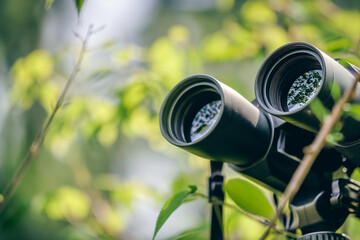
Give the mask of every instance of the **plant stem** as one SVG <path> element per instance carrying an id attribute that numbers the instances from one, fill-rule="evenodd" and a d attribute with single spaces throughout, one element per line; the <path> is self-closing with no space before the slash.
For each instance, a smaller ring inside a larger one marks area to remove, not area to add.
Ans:
<path id="1" fill-rule="evenodd" d="M 270 226 L 270 222 L 265 218 L 260 216 L 249 213 L 234 205 L 225 201 L 221 202 L 222 201 L 218 201 L 218 204 L 224 205 L 223 206 L 234 210 L 248 217 L 262 225 L 266 226 Z M 287 232 L 287 231 L 282 229 L 275 225 L 271 226 L 273 227 L 276 232 L 276 233 L 283 234 L 292 238 L 297 238 L 297 235 L 291 232 Z M 206 195 L 201 193 L 196 192 L 195 194 L 194 192 L 194 196 L 197 197 L 207 200 L 210 198 Z"/>
<path id="2" fill-rule="evenodd" d="M 24 158 L 19 168 L 13 178 L 11 182 L 5 189 L 2 195 L 2 199 L 0 201 L 0 214 L 2 213 L 10 199 L 16 190 L 22 179 L 27 169 L 34 158 L 37 154 L 43 142 L 54 119 L 56 115 L 63 105 L 64 100 L 72 83 L 76 77 L 78 72 L 80 71 L 80 67 L 82 63 L 84 57 L 87 50 L 87 44 L 90 37 L 94 32 L 93 26 L 90 25 L 83 41 L 82 42 L 82 46 L 76 63 L 59 97 L 53 110 L 42 127 L 35 139 L 32 143 L 29 150 L 27 154 Z"/>
<path id="3" fill-rule="evenodd" d="M 303 150 L 305 154 L 298 167 L 294 173 L 290 181 L 285 190 L 283 198 L 280 202 L 275 216 L 272 220 L 268 228 L 261 238 L 263 240 L 267 237 L 275 223 L 282 213 L 285 206 L 291 201 L 298 191 L 318 155 L 326 143 L 326 139 L 328 135 L 332 130 L 340 118 L 342 114 L 344 105 L 352 98 L 355 92 L 356 86 L 360 79 L 360 74 L 355 77 L 352 87 L 348 89 L 342 97 L 332 109 L 331 114 L 325 119 L 323 124 L 321 128 L 311 145 L 310 145 Z"/>

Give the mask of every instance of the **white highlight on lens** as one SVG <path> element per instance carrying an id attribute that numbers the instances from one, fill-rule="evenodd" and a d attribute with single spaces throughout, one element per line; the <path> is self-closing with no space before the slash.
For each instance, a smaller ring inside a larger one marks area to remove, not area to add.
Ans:
<path id="1" fill-rule="evenodd" d="M 322 70 L 312 70 L 307 72 L 306 72 L 300 76 L 294 81 L 289 90 L 287 96 L 287 103 L 288 111 L 293 111 L 297 109 L 306 104 L 309 100 L 313 98 L 315 94 L 319 91 L 322 80 Z"/>
<path id="2" fill-rule="evenodd" d="M 200 138 L 210 131 L 218 119 L 221 106 L 221 100 L 217 100 L 209 103 L 204 106 L 198 111 L 193 120 L 191 125 L 190 134 L 190 138 L 191 142 L 198 140 Z"/>

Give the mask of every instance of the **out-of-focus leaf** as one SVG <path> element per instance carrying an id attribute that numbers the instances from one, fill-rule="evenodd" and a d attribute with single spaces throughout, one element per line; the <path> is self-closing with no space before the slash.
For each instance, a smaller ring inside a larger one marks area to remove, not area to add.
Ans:
<path id="1" fill-rule="evenodd" d="M 99 130 L 97 137 L 99 141 L 103 146 L 108 147 L 112 146 L 116 140 L 118 136 L 118 127 L 116 123 L 109 123 L 107 124 L 102 126 Z"/>
<path id="2" fill-rule="evenodd" d="M 337 27 L 338 30 L 346 34 L 346 36 L 356 41 L 357 41 L 360 34 L 360 27 L 359 29 L 360 23 L 360 17 L 359 12 L 355 10 L 353 11 L 348 11 L 340 10 L 334 14 L 333 15 L 331 19 L 332 21 L 333 26 Z"/>
<path id="3" fill-rule="evenodd" d="M 84 0 L 75 0 L 75 2 L 78 14 L 80 14 L 81 10 L 82 7 L 84 2 L 86 1 Z"/>
<path id="4" fill-rule="evenodd" d="M 148 58 L 150 65 L 152 74 L 156 75 L 162 80 L 162 84 L 169 89 L 177 83 L 183 78 L 183 74 L 185 63 L 184 52 L 178 48 L 167 38 L 159 38 L 150 48 L 148 54 Z"/>
<path id="5" fill-rule="evenodd" d="M 233 0 L 216 0 L 216 3 L 219 10 L 224 11 L 228 11 L 232 9 L 233 9 L 235 1 Z"/>
<path id="6" fill-rule="evenodd" d="M 130 85 L 123 89 L 122 94 L 123 92 L 121 99 L 122 102 L 121 103 L 126 109 L 131 110 L 139 106 L 139 105 L 143 100 L 146 96 L 146 86 L 144 83 L 138 82 L 140 83 L 134 83 Z"/>
<path id="7" fill-rule="evenodd" d="M 252 214 L 256 215 L 261 216 L 267 219 L 271 219 L 274 214 L 274 209 L 265 195 L 264 192 L 257 187 L 253 184 L 245 180 L 237 178 L 235 178 L 227 181 L 225 185 L 225 189 L 228 194 L 235 203 L 242 209 Z"/>
<path id="8" fill-rule="evenodd" d="M 197 188 L 196 186 L 189 186 L 190 190 L 180 192 L 176 194 L 168 200 L 162 208 L 158 217 L 157 220 L 154 233 L 152 239 L 155 239 L 156 235 L 163 225 L 174 211 L 184 203 L 192 194 L 196 192 Z"/>
<path id="9" fill-rule="evenodd" d="M 331 95 L 335 102 L 337 102 L 339 99 L 340 101 L 340 99 L 342 95 L 340 86 L 335 82 L 333 82 L 333 85 L 331 91 Z"/>
<path id="10" fill-rule="evenodd" d="M 311 43 L 317 43 L 317 47 L 321 48 L 322 43 L 324 40 L 321 33 L 320 29 L 318 27 L 311 24 L 306 24 L 306 23 L 298 26 L 294 26 L 292 30 L 293 31 L 295 32 L 298 37 L 299 40 Z"/>
<path id="11" fill-rule="evenodd" d="M 335 133 L 330 133 L 327 137 L 326 139 L 328 144 L 331 146 L 333 146 L 338 142 L 342 140 L 344 136 L 343 135 L 342 133 L 338 132 L 333 132 Z"/>
<path id="12" fill-rule="evenodd" d="M 332 131 L 327 137 L 326 140 L 328 145 L 332 146 L 336 145 L 339 141 L 343 140 L 344 137 L 342 133 L 340 132 L 343 127 L 343 122 L 339 121 L 340 122 L 337 122 Z"/>
<path id="13" fill-rule="evenodd" d="M 345 110 L 348 115 L 357 120 L 360 121 L 360 104 L 349 104 L 345 106 L 347 107 L 346 108 Z"/>
<path id="14" fill-rule="evenodd" d="M 231 41 L 232 44 L 236 50 L 235 55 L 237 59 L 240 59 L 247 58 L 255 56 L 258 52 L 260 48 L 260 47 L 253 32 L 249 31 L 233 20 L 231 19 L 226 19 L 224 22 L 224 31 Z"/>
<path id="15" fill-rule="evenodd" d="M 333 129 L 333 132 L 340 132 L 343 127 L 343 123 L 340 121 L 336 123 Z"/>
<path id="16" fill-rule="evenodd" d="M 114 206 L 107 205 L 102 211 L 100 220 L 102 225 L 104 226 L 107 231 L 113 235 L 116 235 L 120 233 L 125 227 L 125 221 L 121 217 L 116 211 L 117 210 L 112 207 Z"/>
<path id="17" fill-rule="evenodd" d="M 352 41 L 349 40 L 351 39 L 341 38 L 334 41 L 329 42 L 327 45 L 327 47 L 328 51 L 333 52 L 345 52 L 349 51 L 349 50 L 352 46 L 353 45 Z"/>
<path id="18" fill-rule="evenodd" d="M 205 58 L 212 61 L 219 62 L 232 58 L 233 55 L 236 54 L 236 49 L 232 47 L 229 39 L 221 32 L 218 32 L 205 38 L 203 45 L 203 50 Z"/>
<path id="19" fill-rule="evenodd" d="M 54 1 L 55 0 L 46 0 L 45 5 L 46 9 L 50 9 Z"/>
<path id="20" fill-rule="evenodd" d="M 176 25 L 172 27 L 171 27 L 169 31 L 169 39 L 174 42 L 179 44 L 183 44 L 187 42 L 188 42 L 189 38 L 189 32 L 187 28 L 185 26 L 181 25 Z"/>
<path id="21" fill-rule="evenodd" d="M 68 152 L 69 152 L 71 144 L 73 143 L 74 138 L 73 129 L 66 127 L 65 131 L 61 132 L 60 132 L 52 137 L 49 145 L 51 150 L 54 155 L 55 156 L 60 158 L 65 157 Z M 70 133 L 69 135 L 68 131 L 72 131 L 71 135 Z"/>
<path id="22" fill-rule="evenodd" d="M 313 99 L 309 106 L 310 106 L 312 113 L 322 122 L 324 121 L 325 117 L 329 115 L 330 114 L 329 110 L 325 108 L 321 101 L 317 98 Z"/>
<path id="23" fill-rule="evenodd" d="M 51 82 L 46 83 L 48 84 L 43 84 L 41 88 L 39 90 L 39 100 L 41 104 L 46 110 L 49 114 L 54 108 L 54 106 L 56 102 L 56 100 L 59 94 L 59 90 L 58 86 L 57 86 Z"/>
<path id="24" fill-rule="evenodd" d="M 191 48 L 187 53 L 188 67 L 189 72 L 192 73 L 203 72 L 203 59 L 200 53 L 199 49 L 195 48 Z"/>
<path id="25" fill-rule="evenodd" d="M 152 118 L 148 109 L 144 107 L 139 107 L 134 110 L 131 113 L 129 121 L 126 121 L 122 127 L 123 133 L 129 136 L 141 136 L 151 138 L 153 137 L 150 135 L 156 135 L 160 133 L 158 127 L 158 123 L 154 125 L 158 119 L 156 118 Z M 156 127 L 156 129 L 153 128 Z"/>
<path id="26" fill-rule="evenodd" d="M 273 11 L 265 1 L 246 1 L 242 7 L 240 13 L 244 20 L 249 23 L 256 24 L 263 24 L 267 25 L 276 23 L 277 19 L 275 12 Z"/>
<path id="27" fill-rule="evenodd" d="M 50 97 L 53 98 L 56 94 L 56 90 L 52 84 L 47 81 L 50 77 L 53 72 L 54 62 L 51 57 L 49 53 L 43 50 L 35 50 L 27 56 L 16 61 L 14 65 L 11 70 L 11 75 L 14 81 L 13 86 L 11 90 L 11 96 L 12 100 L 16 102 L 20 102 L 20 104 L 24 109 L 28 109 L 32 106 L 33 102 L 41 98 L 49 100 L 49 98 L 49 94 L 45 91 L 50 91 L 55 95 Z M 46 104 L 55 104 L 47 102 Z"/>
<path id="28" fill-rule="evenodd" d="M 86 104 L 87 110 L 91 115 L 91 120 L 100 124 L 103 124 L 111 122 L 116 116 L 116 105 L 109 101 L 106 101 L 95 98 L 91 100 Z"/>
<path id="29" fill-rule="evenodd" d="M 162 201 L 162 196 L 159 194 L 152 188 L 141 182 L 135 181 L 124 181 L 120 180 L 118 176 L 110 174 L 105 174 L 96 178 L 94 182 L 94 186 L 99 190 L 106 192 L 108 192 L 110 197 L 113 202 L 120 203 L 121 205 L 127 207 L 125 208 L 131 211 L 138 199 L 144 197 L 144 196 L 149 197 L 157 202 Z"/>
<path id="30" fill-rule="evenodd" d="M 203 54 L 206 60 L 214 62 L 223 62 L 231 60 L 236 60 L 248 58 L 252 57 L 256 55 L 260 49 L 260 46 L 256 40 L 255 36 L 252 32 L 247 30 L 231 19 L 226 19 L 224 22 L 224 29 L 206 37 L 203 42 Z"/>
<path id="31" fill-rule="evenodd" d="M 89 213 L 90 209 L 90 202 L 87 196 L 81 191 L 75 188 L 69 186 L 65 186 L 60 188 L 56 191 L 54 195 L 52 195 L 45 205 L 45 211 L 50 218 L 55 219 L 82 220 L 86 218 Z"/>
<path id="32" fill-rule="evenodd" d="M 116 52 L 115 55 L 117 62 L 122 66 L 126 66 L 130 64 L 131 58 L 131 49 L 127 48 L 128 49 L 123 49 L 119 51 Z"/>
<path id="33" fill-rule="evenodd" d="M 115 60 L 119 65 L 123 67 L 127 67 L 133 64 L 137 65 L 145 61 L 145 49 L 141 47 L 134 45 L 128 45 L 124 47 L 115 51 L 113 55 Z M 138 73 L 133 74 L 137 76 Z"/>
<path id="34" fill-rule="evenodd" d="M 259 41 L 262 42 L 266 49 L 269 54 L 278 48 L 287 43 L 290 42 L 288 35 L 284 29 L 278 26 L 274 25 L 275 26 L 269 26 L 265 27 L 260 30 L 259 31 L 258 38 L 259 36 Z"/>
<path id="35" fill-rule="evenodd" d="M 53 71 L 53 67 L 54 63 L 49 53 L 43 50 L 35 50 L 27 56 L 16 61 L 11 71 L 12 76 L 14 77 L 14 81 L 19 82 L 28 86 L 34 82 L 32 81 L 37 81 L 42 82 L 51 75 Z"/>

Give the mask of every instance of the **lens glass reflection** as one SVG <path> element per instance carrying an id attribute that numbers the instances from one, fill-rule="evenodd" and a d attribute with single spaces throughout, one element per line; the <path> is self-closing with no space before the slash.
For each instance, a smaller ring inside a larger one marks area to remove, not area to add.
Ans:
<path id="1" fill-rule="evenodd" d="M 312 70 L 307 72 L 306 72 L 300 76 L 296 78 L 296 79 L 291 86 L 288 92 L 287 97 L 287 105 L 288 111 L 293 111 L 299 108 L 305 104 L 316 94 L 320 87 L 322 80 L 322 70 Z"/>
<path id="2" fill-rule="evenodd" d="M 209 103 L 202 107 L 196 114 L 192 122 L 190 132 L 190 138 L 191 142 L 195 141 L 203 136 L 213 127 L 217 120 L 218 119 L 221 106 L 221 100 L 217 100 Z"/>

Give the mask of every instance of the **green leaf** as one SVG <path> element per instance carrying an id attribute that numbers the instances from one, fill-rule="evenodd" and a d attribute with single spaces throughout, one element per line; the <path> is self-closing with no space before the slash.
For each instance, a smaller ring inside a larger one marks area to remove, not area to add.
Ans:
<path id="1" fill-rule="evenodd" d="M 80 12 L 84 2 L 86 1 L 84 0 L 75 0 L 75 2 L 78 14 L 80 14 Z"/>
<path id="2" fill-rule="evenodd" d="M 343 139 L 343 137 L 344 137 L 342 133 L 338 132 L 333 132 L 328 135 L 326 139 L 328 144 L 331 146 L 333 146 Z"/>
<path id="3" fill-rule="evenodd" d="M 337 102 L 339 99 L 340 101 L 340 99 L 342 95 L 340 86 L 335 82 L 334 82 L 332 87 L 331 94 L 331 95 L 335 102 Z"/>
<path id="4" fill-rule="evenodd" d="M 329 110 L 325 108 L 325 107 L 322 103 L 318 98 L 315 98 L 310 104 L 310 108 L 313 114 L 322 122 L 324 121 L 325 117 L 329 115 L 330 114 Z"/>
<path id="5" fill-rule="evenodd" d="M 55 0 L 46 0 L 45 5 L 45 6 L 47 10 L 50 9 L 50 8 L 52 5 L 54 1 Z"/>
<path id="6" fill-rule="evenodd" d="M 242 179 L 236 179 L 231 179 L 227 181 L 225 185 L 225 189 L 228 194 L 233 201 L 242 209 L 252 214 L 265 217 L 267 219 L 271 219 L 274 214 L 274 209 L 265 195 L 264 192 L 257 187 L 253 184 L 249 182 Z"/>
<path id="7" fill-rule="evenodd" d="M 348 114 L 353 118 L 359 121 L 360 121 L 360 104 L 350 104 L 352 105 L 347 105 L 349 106 L 347 110 Z"/>
<path id="8" fill-rule="evenodd" d="M 196 192 L 197 188 L 196 186 L 189 186 L 190 190 L 180 192 L 176 194 L 168 200 L 162 208 L 158 217 L 157 220 L 153 237 L 152 239 L 154 240 L 158 232 L 163 225 L 174 211 L 182 204 L 187 200 L 189 196 Z"/>

